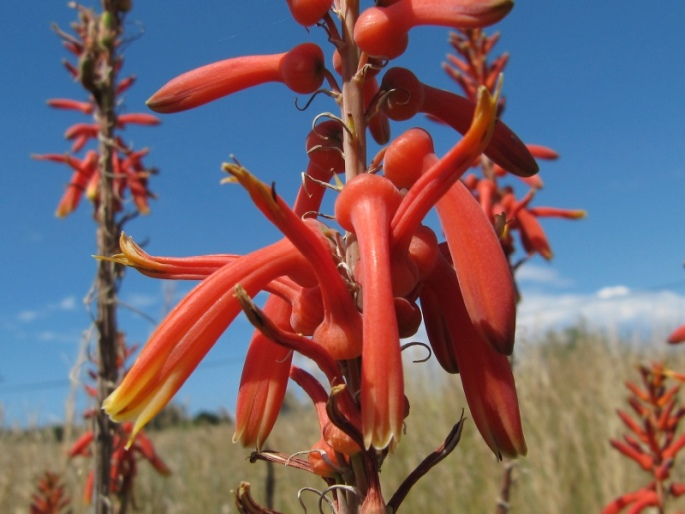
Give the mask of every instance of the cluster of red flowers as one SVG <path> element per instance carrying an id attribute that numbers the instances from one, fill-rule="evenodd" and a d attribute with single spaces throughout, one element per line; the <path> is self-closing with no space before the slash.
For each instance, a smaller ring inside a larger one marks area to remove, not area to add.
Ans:
<path id="1" fill-rule="evenodd" d="M 51 99 L 46 103 L 53 108 L 76 111 L 88 116 L 96 115 L 94 121 L 89 123 L 81 122 L 71 125 L 65 132 L 65 139 L 73 141 L 70 151 L 64 154 L 35 154 L 32 158 L 66 164 L 73 170 L 71 179 L 56 211 L 57 216 L 64 217 L 75 210 L 84 194 L 94 204 L 96 214 L 99 203 L 98 188 L 102 166 L 99 150 L 87 150 L 81 159 L 77 155 L 92 141 L 98 142 L 98 135 L 101 121 L 97 116 L 99 102 L 95 92 L 99 84 L 108 79 L 109 71 L 101 45 L 104 38 L 114 38 L 108 22 L 108 12 L 98 16 L 90 9 L 74 4 L 78 10 L 79 22 L 71 24 L 75 36 L 56 29 L 63 42 L 64 47 L 77 58 L 76 65 L 65 60 L 64 64 L 70 76 L 81 83 L 92 95 L 85 101 L 70 99 Z M 143 165 L 143 160 L 149 149 L 133 150 L 120 136 L 116 136 L 111 143 L 113 149 L 112 158 L 114 196 L 118 200 L 117 211 L 121 210 L 129 193 L 137 212 L 144 214 L 149 212 L 148 199 L 154 196 L 148 189 L 148 177 L 156 171 Z M 156 125 L 160 122 L 156 116 L 145 113 L 128 113 L 116 115 L 116 128 L 123 129 L 129 124 Z M 114 94 L 118 97 L 128 90 L 135 81 L 134 75 L 119 80 Z M 123 65 L 123 58 L 119 57 L 114 70 L 116 75 Z"/>
<path id="2" fill-rule="evenodd" d="M 158 473 L 168 476 L 171 472 L 162 459 L 158 456 L 150 439 L 142 432 L 138 433 L 130 449 L 127 444 L 132 437 L 133 429 L 133 423 L 124 423 L 119 428 L 118 433 L 114 436 L 112 456 L 110 466 L 110 491 L 126 503 L 131 502 L 135 505 L 133 495 L 133 487 L 138 467 L 138 460 L 142 459 L 148 461 Z M 90 430 L 79 437 L 72 445 L 68 452 L 69 458 L 79 457 L 92 457 L 91 447 L 94 440 L 94 432 Z M 124 370 L 127 359 L 137 351 L 137 345 L 127 346 L 121 333 L 118 339 L 117 369 Z M 86 504 L 90 505 L 92 501 L 94 481 L 94 472 L 92 468 L 87 475 L 83 497 Z M 89 396 L 97 399 L 98 395 L 95 387 L 84 385 L 85 389 Z M 97 415 L 97 409 L 88 409 L 84 414 L 84 418 L 89 419 Z M 90 378 L 97 381 L 97 373 L 92 369 L 88 371 Z"/>
<path id="3" fill-rule="evenodd" d="M 60 514 L 66 512 L 71 502 L 70 498 L 67 494 L 61 478 L 59 474 L 49 471 L 45 471 L 36 484 L 36 491 L 32 496 L 32 501 L 30 507 L 30 514 Z"/>
<path id="4" fill-rule="evenodd" d="M 649 484 L 633 492 L 621 495 L 604 508 L 603 514 L 617 514 L 628 507 L 630 513 L 639 513 L 656 506 L 662 513 L 669 497 L 678 497 L 685 494 L 685 483 L 672 480 L 671 473 L 677 455 L 685 446 L 685 434 L 677 435 L 678 429 L 685 414 L 685 408 L 679 405 L 677 397 L 684 377 L 664 368 L 663 364 L 655 363 L 650 366 L 639 366 L 643 388 L 631 382 L 626 382 L 626 386 L 631 392 L 628 402 L 635 414 L 635 418 L 620 409 L 617 413 L 632 435 L 625 434 L 622 440 L 611 440 L 612 446 L 635 462 L 652 477 Z M 670 376 L 679 379 L 674 386 L 665 387 Z"/>
<path id="5" fill-rule="evenodd" d="M 502 180 L 511 177 L 510 170 L 484 155 L 479 158 L 480 176 L 471 173 L 464 178 L 464 182 L 478 200 L 482 208 L 499 234 L 503 249 L 510 262 L 516 250 L 514 234 L 518 233 L 520 242 L 526 255 L 524 259 L 536 253 L 548 260 L 554 256 L 547 237 L 538 219 L 542 217 L 559 217 L 569 219 L 585 218 L 585 211 L 548 207 L 536 207 L 530 205 L 537 191 L 543 188 L 543 183 L 539 175 L 516 177 L 530 189 L 520 200 L 516 198 L 514 186 L 502 184 Z M 487 37 L 480 29 L 460 30 L 451 34 L 450 42 L 457 55 L 449 55 L 444 68 L 463 90 L 467 97 L 473 101 L 477 98 L 478 87 L 484 86 L 493 92 L 499 76 L 507 64 L 509 55 L 505 53 L 490 61 L 488 56 L 499 39 L 499 33 Z M 536 159 L 552 160 L 558 158 L 558 154 L 552 149 L 537 144 L 526 144 L 527 148 Z M 500 117 L 506 103 L 501 96 L 499 110 Z"/>
<path id="6" fill-rule="evenodd" d="M 357 474 L 355 494 L 365 513 L 397 509 L 397 501 L 383 502 L 377 475 L 389 447 L 399 442 L 409 408 L 405 393 L 400 339 L 415 334 L 424 319 L 432 351 L 445 371 L 460 374 L 474 423 L 496 456 L 526 454 L 513 375 L 508 358 L 514 347 L 516 295 L 510 267 L 492 223 L 461 178 L 482 153 L 510 173 L 529 178 L 539 170 L 528 148 L 497 118 L 499 88 L 478 87 L 473 100 L 423 84 L 410 70 L 390 65 L 407 47 L 409 30 L 416 25 L 438 25 L 472 29 L 499 21 L 513 6 L 512 0 L 462 0 L 447 2 L 424 0 L 385 1 L 359 12 L 358 3 L 341 0 L 288 0 L 294 19 L 304 25 L 321 24 L 334 47 L 333 71 L 326 68 L 323 49 L 308 42 L 283 53 L 232 58 L 193 70 L 169 82 L 147 102 L 157 112 L 170 113 L 193 108 L 265 82 L 280 82 L 298 94 L 313 94 L 327 82 L 329 95 L 338 103 L 343 116 L 315 125 L 307 139 L 308 168 L 304 182 L 292 208 L 275 191 L 235 162 L 223 167 L 248 193 L 259 210 L 284 234 L 282 240 L 243 256 L 223 255 L 184 258 L 152 257 L 122 234 L 121 252 L 110 259 L 157 278 L 201 280 L 155 331 L 121 385 L 103 404 L 114 421 L 133 422 L 133 436 L 169 401 L 233 320 L 243 311 L 257 328 L 250 343 L 239 390 L 234 440 L 260 449 L 273 427 L 291 378 L 308 393 L 317 407 L 322 438 L 312 446 L 310 461 L 296 464 L 337 483 Z M 464 137 L 442 157 L 435 154 L 429 133 L 413 128 L 390 142 L 390 122 L 410 119 L 423 112 L 454 128 Z M 291 363 L 295 352 L 314 361 L 326 377 L 327 387 Z M 336 190 L 335 227 L 317 217 L 325 191 Z M 381 144 L 391 143 L 366 165 L 366 131 Z M 444 241 L 422 221 L 433 207 L 437 210 Z M 270 294 L 261 310 L 250 299 L 262 290 Z M 345 186 L 335 176 L 345 172 Z"/>

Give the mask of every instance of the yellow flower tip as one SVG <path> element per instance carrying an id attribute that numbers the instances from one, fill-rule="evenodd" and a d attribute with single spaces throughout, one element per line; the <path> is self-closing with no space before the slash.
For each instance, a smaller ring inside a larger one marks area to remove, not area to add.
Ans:
<path id="1" fill-rule="evenodd" d="M 578 211 L 574 211 L 572 217 L 574 219 L 582 219 L 587 217 L 587 211 L 583 210 L 576 210 Z"/>
<path id="2" fill-rule="evenodd" d="M 224 163 L 221 168 L 232 176 L 233 179 L 241 184 L 248 192 L 253 201 L 262 212 L 277 215 L 283 211 L 278 204 L 275 188 L 264 183 L 242 166 L 236 163 Z"/>

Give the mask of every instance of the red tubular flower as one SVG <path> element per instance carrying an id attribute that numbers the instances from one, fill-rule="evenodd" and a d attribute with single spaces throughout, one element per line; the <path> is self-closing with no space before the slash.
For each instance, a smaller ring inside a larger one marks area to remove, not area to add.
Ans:
<path id="1" fill-rule="evenodd" d="M 86 102 L 78 101 L 70 99 L 51 99 L 47 101 L 48 105 L 55 108 L 63 109 L 78 110 L 84 114 L 89 115 L 93 113 L 94 105 L 90 102 Z"/>
<path id="2" fill-rule="evenodd" d="M 613 447 L 620 452 L 633 460 L 641 466 L 643 470 L 648 471 L 652 470 L 654 463 L 652 456 L 641 450 L 637 450 L 637 449 L 620 441 L 614 440 L 609 441 Z"/>
<path id="3" fill-rule="evenodd" d="M 587 216 L 587 212 L 585 210 L 575 209 L 566 209 L 551 207 L 546 207 L 543 206 L 539 207 L 531 207 L 526 210 L 536 217 L 555 217 L 569 219 L 581 219 Z"/>
<path id="4" fill-rule="evenodd" d="M 242 309 L 234 294 L 233 285 L 240 283 L 250 295 L 254 295 L 264 288 L 274 278 L 293 272 L 308 282 L 312 280 L 309 264 L 287 239 L 274 244 L 245 256 L 221 268 L 202 282 L 176 306 L 152 335 L 138 359 L 121 384 L 103 403 L 103 407 L 114 421 L 135 421 L 132 437 L 166 404 L 189 376 L 219 337 Z"/>
<path id="5" fill-rule="evenodd" d="M 500 352 L 510 354 L 513 349 L 515 330 L 515 314 L 516 294 L 509 266 L 498 239 L 489 221 L 472 195 L 458 179 L 487 144 L 492 130 L 497 103 L 496 97 L 491 97 L 483 87 L 473 123 L 463 139 L 440 160 L 436 156 L 424 157 L 425 172 L 410 188 L 392 221 L 393 232 L 397 248 L 405 247 L 408 235 L 413 234 L 430 207 L 437 202 L 437 209 L 459 278 L 462 293 L 474 324 L 486 339 Z"/>
<path id="6" fill-rule="evenodd" d="M 623 509 L 629 505 L 634 504 L 635 502 L 643 497 L 646 491 L 644 489 L 640 489 L 640 490 L 630 493 L 625 494 L 614 500 L 602 510 L 602 514 L 619 514 Z"/>
<path id="7" fill-rule="evenodd" d="M 323 83 L 325 69 L 323 51 L 314 43 L 304 43 L 287 52 L 273 55 L 243 56 L 229 59 L 204 66 L 181 75 L 170 81 L 152 96 L 147 102 L 148 108 L 160 113 L 172 113 L 194 108 L 244 89 L 268 82 L 282 82 L 296 93 L 307 94 L 315 92 Z"/>
<path id="8" fill-rule="evenodd" d="M 321 288 L 324 311 L 324 320 L 314 333 L 314 340 L 325 347 L 332 357 L 338 360 L 358 357 L 362 351 L 362 325 L 361 318 L 347 287 L 337 269 L 335 261 L 331 258 L 330 245 L 323 232 L 325 228 L 314 220 L 303 221 L 271 188 L 257 179 L 242 167 L 226 164 L 223 168 L 231 174 L 246 188 L 257 207 L 293 244 L 308 260 Z"/>
<path id="9" fill-rule="evenodd" d="M 393 289 L 390 260 L 390 222 L 402 199 L 400 193 L 388 179 L 373 174 L 362 174 L 349 181 L 343 189 L 335 204 L 336 218 L 341 226 L 355 234 L 359 245 L 363 310 L 363 333 L 361 401 L 363 438 L 365 446 L 380 449 L 387 447 L 392 441 L 399 442 L 401 435 L 404 416 L 404 390 L 402 365 L 397 324 L 394 313 Z"/>
<path id="10" fill-rule="evenodd" d="M 403 68 L 392 68 L 385 73 L 379 90 L 383 94 L 391 93 L 386 102 L 381 106 L 392 120 L 406 120 L 421 112 L 428 114 L 444 122 L 463 135 L 468 130 L 475 115 L 476 105 L 470 100 L 450 92 L 431 87 L 421 83 L 411 71 Z M 483 153 L 506 170 L 519 176 L 526 177 L 538 173 L 539 167 L 528 149 L 509 127 L 497 119 L 491 141 L 486 147 Z"/>
<path id="11" fill-rule="evenodd" d="M 98 257 L 101 259 L 110 260 L 126 266 L 132 267 L 144 275 L 154 278 L 181 280 L 202 280 L 229 263 L 236 261 L 241 256 L 235 255 L 212 255 L 197 257 L 178 258 L 174 257 L 157 257 L 149 255 L 130 238 L 123 231 L 118 244 L 122 252 L 111 257 Z"/>
<path id="12" fill-rule="evenodd" d="M 69 158 L 65 160 L 74 170 L 71 180 L 66 190 L 59 203 L 55 214 L 59 217 L 65 217 L 76 209 L 85 190 L 89 182 L 97 172 L 98 166 L 98 154 L 93 151 L 89 151 L 82 161 L 74 158 Z"/>
<path id="13" fill-rule="evenodd" d="M 259 450 L 271 431 L 281 408 L 286 391 L 292 356 L 291 350 L 275 343 L 258 330 L 255 330 L 249 345 L 241 378 L 236 407 L 236 421 L 233 442 L 240 442 L 245 446 L 256 446 Z M 290 304 L 275 296 L 269 296 L 264 307 L 264 313 L 269 316 L 277 326 L 289 330 Z"/>
<path id="14" fill-rule="evenodd" d="M 160 124 L 160 120 L 155 116 L 150 114 L 144 113 L 129 113 L 127 114 L 122 114 L 117 117 L 117 125 L 123 128 L 127 124 L 135 124 L 153 126 Z"/>
<path id="15" fill-rule="evenodd" d="M 437 204 L 438 213 L 447 241 L 459 281 L 459 285 L 470 317 L 475 327 L 482 335 L 498 352 L 508 355 L 512 353 L 515 337 L 516 293 L 511 272 L 508 263 L 492 226 L 475 199 L 461 182 L 456 182 Z"/>
<path id="16" fill-rule="evenodd" d="M 442 350 L 448 358 L 447 362 L 455 368 L 458 364 L 465 396 L 475 423 L 485 442 L 498 457 L 504 455 L 512 457 L 525 454 L 527 450 L 522 428 L 514 379 L 509 362 L 506 356 L 494 350 L 474 326 L 465 305 L 455 271 L 444 258 L 439 256 L 431 278 L 429 282 L 443 313 L 442 321 L 444 325 L 439 334 L 441 340 L 437 342 L 431 339 L 431 346 L 450 345 Z"/>
<path id="17" fill-rule="evenodd" d="M 434 158 L 406 194 L 392 221 L 392 228 L 396 247 L 402 250 L 407 249 L 413 235 L 428 212 L 451 186 L 455 183 L 487 145 L 492 134 L 495 120 L 497 99 L 491 96 L 487 90 L 482 88 L 477 107 L 470 127 L 462 139 L 440 159 Z"/>
<path id="18" fill-rule="evenodd" d="M 685 323 L 671 333 L 666 341 L 670 344 L 677 344 L 685 342 Z"/>
<path id="19" fill-rule="evenodd" d="M 553 253 L 546 235 L 542 226 L 534 215 L 526 209 L 520 209 L 516 215 L 516 223 L 521 235 L 521 240 L 525 250 L 530 254 L 537 252 L 544 258 L 549 260 L 553 257 Z"/>
<path id="20" fill-rule="evenodd" d="M 65 132 L 65 138 L 70 140 L 75 139 L 82 137 L 92 138 L 97 137 L 98 131 L 98 124 L 77 123 L 69 127 Z"/>
<path id="21" fill-rule="evenodd" d="M 130 76 L 123 79 L 118 83 L 116 88 L 115 93 L 118 97 L 132 86 L 136 79 L 136 76 Z"/>
<path id="22" fill-rule="evenodd" d="M 149 438 L 143 433 L 138 433 L 135 440 L 133 448 L 136 451 L 151 464 L 156 471 L 163 476 L 167 476 L 171 474 L 171 471 L 159 456 Z"/>
<path id="23" fill-rule="evenodd" d="M 77 456 L 91 456 L 90 446 L 94 439 L 94 435 L 92 431 L 88 431 L 78 438 L 69 449 L 68 454 L 70 458 Z"/>
<path id="24" fill-rule="evenodd" d="M 386 7 L 373 7 L 365 10 L 360 16 L 355 25 L 354 38 L 360 49 L 370 55 L 391 59 L 398 57 L 405 51 L 408 43 L 408 32 L 412 27 L 422 25 L 433 25 L 460 28 L 475 28 L 490 25 L 502 19 L 513 7 L 513 0 L 461 0 L 446 2 L 437 2 L 433 0 L 399 0 Z"/>

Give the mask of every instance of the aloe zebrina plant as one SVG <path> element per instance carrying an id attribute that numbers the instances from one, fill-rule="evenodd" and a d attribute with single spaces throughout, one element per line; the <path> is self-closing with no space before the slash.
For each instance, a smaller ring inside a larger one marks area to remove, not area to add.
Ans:
<path id="1" fill-rule="evenodd" d="M 523 143 L 497 118 L 498 92 L 480 87 L 473 101 L 423 85 L 411 72 L 394 72 L 387 54 L 362 46 L 367 29 L 356 23 L 377 6 L 361 12 L 358 3 L 339 0 L 331 3 L 294 1 L 288 4 L 297 22 L 309 26 L 314 11 L 334 47 L 334 72 L 324 68 L 323 50 L 310 43 L 270 56 L 237 57 L 188 72 L 155 92 L 148 105 L 167 113 L 202 105 L 265 82 L 279 81 L 295 92 L 309 93 L 327 83 L 329 94 L 341 108 L 341 116 L 314 127 L 306 142 L 310 166 L 295 204 L 291 208 L 274 190 L 236 162 L 224 165 L 224 170 L 247 191 L 258 210 L 283 233 L 283 240 L 245 256 L 225 255 L 179 259 L 149 256 L 129 240 L 122 238 L 122 253 L 109 258 L 158 278 L 190 278 L 202 280 L 157 328 L 125 381 L 103 404 L 114 420 L 134 422 L 134 433 L 167 403 L 241 309 L 257 328 L 249 347 L 238 396 L 234 441 L 261 449 L 277 417 L 289 378 L 301 385 L 317 407 L 322 439 L 309 443 L 317 458 L 279 460 L 320 475 L 330 486 L 336 512 L 395 512 L 416 477 L 416 473 L 386 502 L 377 476 L 389 450 L 399 443 L 409 406 L 405 396 L 400 337 L 416 333 L 423 313 L 438 361 L 449 373 L 461 372 L 471 412 L 486 443 L 497 456 L 526 453 L 513 377 L 507 358 L 513 348 L 516 297 L 510 271 L 492 225 L 459 179 L 482 153 L 491 153 L 525 178 L 537 173 L 537 163 Z M 402 159 L 413 164 L 413 175 L 407 178 L 402 170 L 378 172 L 385 165 L 382 152 L 368 163 L 366 132 L 382 141 L 390 137 L 390 120 L 411 118 L 423 111 L 437 117 L 441 101 L 447 116 L 443 121 L 454 127 L 456 144 L 444 155 L 436 156 L 429 141 Z M 482 0 L 454 2 L 468 17 L 445 12 L 442 2 L 401 0 L 380 6 L 400 17 L 419 9 L 402 27 L 424 24 L 482 26 L 500 20 L 513 6 L 509 0 Z M 320 388 L 292 362 L 293 351 L 313 360 L 327 378 Z M 336 190 L 334 222 L 318 216 L 325 189 Z M 447 241 L 441 242 L 423 219 L 436 206 Z M 255 507 L 245 486 L 236 494 L 239 505 Z M 250 298 L 264 290 L 270 295 L 261 309 Z M 455 447 L 461 430 L 453 430 L 444 446 Z M 260 452 L 259 458 L 277 460 L 275 452 Z M 420 475 L 428 471 L 432 464 L 421 467 Z M 386 121 L 372 128 L 381 115 Z"/>

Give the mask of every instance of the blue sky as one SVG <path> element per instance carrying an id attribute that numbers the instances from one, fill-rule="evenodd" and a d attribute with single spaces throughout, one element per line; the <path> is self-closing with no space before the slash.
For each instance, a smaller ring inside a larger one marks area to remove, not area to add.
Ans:
<path id="1" fill-rule="evenodd" d="M 685 99 L 679 90 L 685 79 L 683 68 L 685 4 L 677 0 L 664 0 L 652 11 L 642 2 L 621 2 L 520 0 L 510 15 L 495 28 L 503 34 L 497 49 L 512 52 L 503 85 L 508 104 L 503 118 L 525 141 L 555 147 L 562 159 L 541 166 L 546 188 L 538 194 L 535 204 L 587 209 L 589 218 L 575 222 L 552 220 L 544 222 L 556 257 L 550 264 L 534 259 L 522 269 L 521 334 L 577 321 L 579 315 L 602 327 L 637 323 L 650 334 L 662 334 L 685 320 L 685 237 L 682 210 L 685 179 Z M 59 97 L 84 98 L 60 66 L 66 54 L 49 25 L 52 21 L 66 29 L 75 14 L 64 3 L 51 0 L 3 0 L 0 4 L 0 89 L 2 166 L 0 196 L 2 251 L 0 310 L 0 400 L 5 424 L 53 421 L 63 417 L 67 377 L 91 318 L 83 303 L 93 278 L 94 227 L 87 204 L 65 221 L 52 215 L 69 176 L 67 168 L 29 160 L 29 154 L 67 151 L 64 130 L 83 116 L 47 108 L 45 99 Z M 189 112 L 165 116 L 161 127 L 127 130 L 124 137 L 137 148 L 151 147 L 146 163 L 162 170 L 150 185 L 159 196 L 149 216 L 131 221 L 126 230 L 138 241 L 148 241 L 148 252 L 163 255 L 248 252 L 279 237 L 236 186 L 220 186 L 220 165 L 234 153 L 243 165 L 266 181 L 276 181 L 280 194 L 291 200 L 306 162 L 303 139 L 315 114 L 335 108 L 334 103 L 319 97 L 305 113 L 295 110 L 293 93 L 278 85 L 267 85 Z M 238 55 L 282 52 L 306 40 L 326 45 L 319 30 L 305 31 L 290 19 L 285 2 L 270 0 L 169 2 L 138 2 L 127 19 L 124 74 L 135 73 L 139 80 L 126 96 L 122 112 L 145 111 L 144 101 L 167 80 L 196 66 Z M 192 410 L 232 408 L 250 327 L 238 319 L 177 397 Z M 410 51 L 398 61 L 431 85 L 456 90 L 439 66 L 448 50 L 446 28 L 425 28 L 411 32 Z M 122 302 L 159 320 L 168 305 L 164 298 L 177 299 L 191 288 L 189 283 L 164 284 L 129 273 L 121 292 Z M 131 341 L 143 342 L 155 325 L 131 310 L 122 311 L 121 322 Z M 433 127 L 439 152 L 455 142 L 449 131 Z"/>

